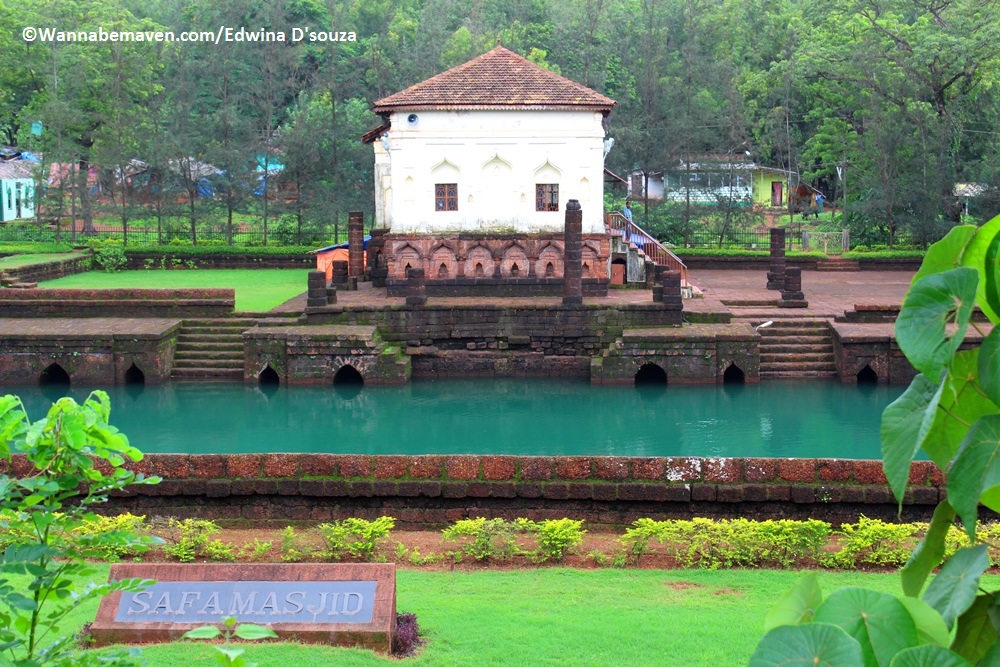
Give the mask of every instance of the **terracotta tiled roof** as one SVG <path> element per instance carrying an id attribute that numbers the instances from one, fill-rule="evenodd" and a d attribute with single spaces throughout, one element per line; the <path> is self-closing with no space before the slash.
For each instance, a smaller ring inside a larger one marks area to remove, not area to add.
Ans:
<path id="1" fill-rule="evenodd" d="M 380 113 L 398 110 L 524 108 L 609 110 L 615 105 L 615 101 L 582 85 L 543 68 L 501 46 L 465 63 L 375 102 L 373 111 Z"/>

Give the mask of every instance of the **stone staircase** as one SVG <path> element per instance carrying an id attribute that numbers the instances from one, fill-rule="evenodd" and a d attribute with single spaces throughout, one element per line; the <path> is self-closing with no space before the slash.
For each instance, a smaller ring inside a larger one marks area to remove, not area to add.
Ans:
<path id="1" fill-rule="evenodd" d="M 195 319 L 183 321 L 175 352 L 171 378 L 178 380 L 231 380 L 242 381 L 244 374 L 244 342 L 242 336 L 243 331 L 256 325 L 257 320 L 249 318 L 232 318 L 230 319 Z"/>
<path id="2" fill-rule="evenodd" d="M 826 259 L 818 260 L 816 266 L 816 271 L 860 271 L 860 264 L 855 260 L 845 258 L 838 256 L 828 256 Z"/>
<path id="3" fill-rule="evenodd" d="M 837 373 L 832 332 L 827 321 L 822 319 L 792 318 L 783 320 L 774 320 L 774 324 L 769 327 L 758 329 L 761 336 L 760 349 L 760 378 L 817 378 L 836 377 Z"/>

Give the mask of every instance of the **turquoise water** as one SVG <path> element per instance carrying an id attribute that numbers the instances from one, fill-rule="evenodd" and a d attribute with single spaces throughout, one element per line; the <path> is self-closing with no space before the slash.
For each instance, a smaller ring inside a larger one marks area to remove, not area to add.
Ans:
<path id="1" fill-rule="evenodd" d="M 147 453 L 243 453 L 292 452 L 374 454 L 494 454 L 539 455 L 694 456 L 880 458 L 879 429 L 881 411 L 903 391 L 903 387 L 845 385 L 834 382 L 774 382 L 744 386 L 594 387 L 582 382 L 506 380 L 417 381 L 403 387 L 263 387 L 228 384 L 177 383 L 160 386 L 110 388 L 113 424 L 129 436 L 131 443 Z M 81 401 L 90 388 L 4 387 L 0 392 L 21 394 L 32 419 L 39 419 L 54 398 L 68 394 Z"/>

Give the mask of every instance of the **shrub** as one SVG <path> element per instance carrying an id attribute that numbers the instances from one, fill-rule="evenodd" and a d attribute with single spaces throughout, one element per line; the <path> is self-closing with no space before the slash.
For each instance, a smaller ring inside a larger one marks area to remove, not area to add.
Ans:
<path id="1" fill-rule="evenodd" d="M 889 523 L 861 516 L 857 524 L 844 524 L 836 534 L 840 539 L 841 549 L 822 558 L 821 563 L 829 567 L 848 569 L 865 566 L 887 567 L 892 566 L 897 567 L 905 564 L 916 542 L 915 538 L 925 526 L 918 523 Z"/>
<path id="2" fill-rule="evenodd" d="M 382 540 L 388 536 L 395 524 L 395 518 L 383 516 L 371 521 L 354 518 L 319 525 L 318 529 L 326 547 L 323 556 L 332 561 L 340 561 L 347 557 L 364 562 L 371 561 Z"/>
<path id="3" fill-rule="evenodd" d="M 417 621 L 416 615 L 411 613 L 398 613 L 396 619 L 396 628 L 393 638 L 391 650 L 392 654 L 396 657 L 406 657 L 413 654 L 419 642 L 419 627 Z"/>
<path id="4" fill-rule="evenodd" d="M 169 261 L 174 258 L 183 259 L 197 259 L 204 256 L 217 255 L 250 256 L 302 257 L 315 250 L 316 246 L 257 246 L 253 247 L 220 245 L 213 245 L 201 242 L 196 246 L 190 245 L 190 241 L 167 245 L 137 246 L 129 245 L 127 249 L 127 255 L 154 255 L 164 257 Z"/>
<path id="5" fill-rule="evenodd" d="M 92 262 L 98 267 L 103 268 L 106 272 L 113 273 L 123 270 L 127 265 L 128 261 L 123 248 L 120 242 L 108 240 L 109 241 L 96 241 L 91 243 L 92 255 Z"/>
<path id="6" fill-rule="evenodd" d="M 84 522 L 74 530 L 74 534 L 80 537 L 82 541 L 93 541 L 93 536 L 102 536 L 102 541 L 95 543 L 95 548 L 104 560 L 113 562 L 118 561 L 127 556 L 135 556 L 140 552 L 133 542 L 135 535 L 148 535 L 149 527 L 145 520 L 145 516 L 137 516 L 130 513 L 125 513 L 114 516 L 105 516 L 91 515 L 85 518 Z"/>
<path id="7" fill-rule="evenodd" d="M 566 554 L 580 544 L 586 531 L 582 529 L 583 521 L 565 518 L 535 522 L 519 518 L 518 523 L 523 525 L 523 530 L 538 533 L 538 545 L 533 559 L 540 563 L 549 560 L 562 560 Z"/>
<path id="8" fill-rule="evenodd" d="M 210 537 L 219 531 L 219 527 L 211 520 L 185 519 L 181 521 L 171 518 L 168 525 L 171 531 L 170 539 L 171 543 L 163 547 L 164 553 L 182 562 L 191 562 L 198 558 L 206 558 L 210 560 L 227 561 L 234 561 L 236 557 L 235 548 L 218 540 L 210 540 Z"/>
<path id="9" fill-rule="evenodd" d="M 516 535 L 521 529 L 516 523 L 506 521 L 502 518 L 488 519 L 480 517 L 473 519 L 462 519 L 443 530 L 443 538 L 448 541 L 456 541 L 469 538 L 461 547 L 457 555 L 470 557 L 477 561 L 496 560 L 508 560 L 519 553 L 515 540 Z"/>
<path id="10" fill-rule="evenodd" d="M 666 553 L 674 558 L 684 567 L 715 569 L 722 567 L 791 567 L 804 560 L 817 558 L 830 533 L 830 524 L 820 521 L 771 520 L 760 522 L 743 519 L 714 521 L 710 519 L 698 518 L 688 521 L 654 521 L 650 519 L 638 519 L 620 540 L 636 563 L 649 549 L 649 543 L 654 538 L 667 546 Z"/>

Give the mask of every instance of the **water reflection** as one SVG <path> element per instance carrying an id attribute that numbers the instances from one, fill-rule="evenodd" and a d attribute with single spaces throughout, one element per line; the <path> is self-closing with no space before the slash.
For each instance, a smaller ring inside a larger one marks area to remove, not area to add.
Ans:
<path id="1" fill-rule="evenodd" d="M 319 452 L 377 454 L 462 454 L 673 456 L 734 456 L 879 458 L 880 411 L 901 393 L 902 388 L 817 382 L 768 383 L 764 385 L 597 387 L 582 382 L 483 380 L 416 382 L 400 387 L 346 385 L 306 387 L 191 383 L 108 388 L 112 401 L 111 422 L 127 434 L 134 445 L 147 452 L 247 453 L 256 452 Z M 66 394 L 83 401 L 91 387 L 6 387 L 0 391 L 20 394 L 34 419 L 47 410 L 52 401 Z"/>

